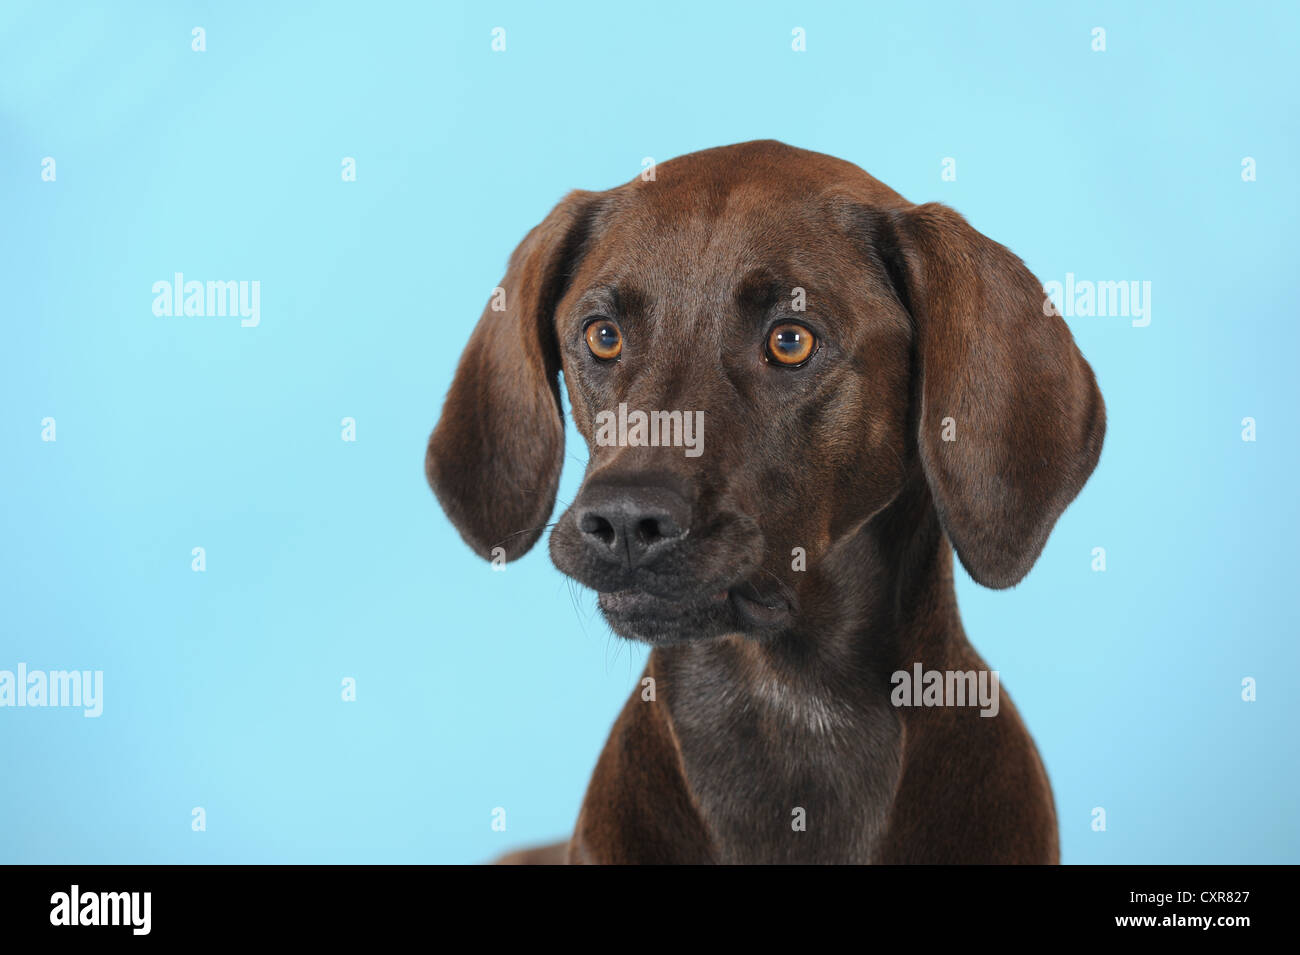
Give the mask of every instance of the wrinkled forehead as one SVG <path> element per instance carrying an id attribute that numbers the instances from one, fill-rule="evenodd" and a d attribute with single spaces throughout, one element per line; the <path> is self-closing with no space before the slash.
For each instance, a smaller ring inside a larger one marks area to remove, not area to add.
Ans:
<path id="1" fill-rule="evenodd" d="M 652 300 L 710 297 L 714 304 L 765 297 L 795 286 L 828 283 L 836 260 L 849 253 L 850 239 L 835 221 L 833 201 L 796 181 L 782 183 L 769 180 L 727 182 L 709 181 L 672 183 L 638 182 L 608 194 L 571 289 L 581 295 L 594 288 Z"/>

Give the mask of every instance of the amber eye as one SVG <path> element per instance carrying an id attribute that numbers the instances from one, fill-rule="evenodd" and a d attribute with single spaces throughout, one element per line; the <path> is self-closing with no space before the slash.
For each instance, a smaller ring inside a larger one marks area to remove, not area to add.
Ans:
<path id="1" fill-rule="evenodd" d="M 606 361 L 612 361 L 620 355 L 622 347 L 622 339 L 620 330 L 614 322 L 602 319 L 593 322 L 587 326 L 585 334 L 586 341 L 592 354 L 599 359 Z"/>
<path id="2" fill-rule="evenodd" d="M 779 325 L 773 328 L 767 339 L 766 352 L 769 359 L 785 366 L 796 366 L 806 362 L 813 352 L 816 342 L 812 333 L 806 328 L 797 324 L 788 323 Z"/>

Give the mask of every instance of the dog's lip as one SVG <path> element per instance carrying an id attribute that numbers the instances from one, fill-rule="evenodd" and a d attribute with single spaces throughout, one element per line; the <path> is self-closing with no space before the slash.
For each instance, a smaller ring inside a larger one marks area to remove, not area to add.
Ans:
<path id="1" fill-rule="evenodd" d="M 602 608 L 608 611 L 641 613 L 654 612 L 670 614 L 687 612 L 693 609 L 718 605 L 727 598 L 728 590 L 704 597 L 699 596 L 680 598 L 664 597 L 639 588 L 630 588 L 622 590 L 598 593 L 598 601 Z"/>
<path id="2" fill-rule="evenodd" d="M 599 593 L 598 601 L 603 610 L 620 615 L 637 615 L 650 614 L 670 616 L 684 616 L 693 611 L 714 608 L 727 602 L 740 618 L 755 628 L 768 629 L 786 624 L 793 615 L 791 605 L 784 599 L 760 593 L 748 582 L 733 585 L 706 596 L 689 596 L 681 598 L 667 598 L 636 588 Z"/>
<path id="3" fill-rule="evenodd" d="M 742 617 L 752 624 L 764 628 L 774 627 L 786 623 L 792 615 L 791 607 L 787 601 L 778 597 L 761 594 L 750 584 L 743 584 L 731 588 L 728 592 L 733 606 Z"/>

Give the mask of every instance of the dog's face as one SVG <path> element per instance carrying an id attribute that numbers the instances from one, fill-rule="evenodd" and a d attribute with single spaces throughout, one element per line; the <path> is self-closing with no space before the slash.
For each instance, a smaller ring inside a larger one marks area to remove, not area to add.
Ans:
<path id="1" fill-rule="evenodd" d="M 616 633 L 651 641 L 786 628 L 798 610 L 800 566 L 815 565 L 838 534 L 860 522 L 895 493 L 902 479 L 900 454 L 906 423 L 911 333 L 907 317 L 887 281 L 863 254 L 863 240 L 835 221 L 836 203 L 800 201 L 800 183 L 739 182 L 719 201 L 699 204 L 721 163 L 671 182 L 671 165 L 658 180 L 629 190 L 583 260 L 554 316 L 558 347 L 577 430 L 587 439 L 591 457 L 583 487 L 551 535 L 550 552 L 559 569 L 600 593 L 599 604 Z M 646 415 L 646 434 L 618 425 L 636 412 Z M 598 436 L 601 412 L 612 433 Z"/>
<path id="2" fill-rule="evenodd" d="M 602 193 L 572 193 L 517 249 L 502 287 L 466 348 L 427 457 L 429 480 L 465 539 L 483 556 L 519 556 L 538 538 L 553 506 L 563 453 L 557 374 L 562 369 L 576 426 L 589 446 L 589 462 L 582 488 L 551 534 L 550 551 L 559 569 L 596 591 L 607 621 L 622 636 L 657 643 L 739 634 L 760 638 L 797 629 L 809 608 L 821 564 L 914 481 L 926 485 L 944 528 L 973 576 L 991 586 L 1010 586 L 1028 571 L 1057 516 L 1093 469 L 1100 446 L 1104 415 L 1092 376 L 1060 319 L 1043 306 L 1043 291 L 1016 258 L 940 206 L 913 206 L 849 163 L 774 143 L 754 143 L 697 153 L 659 166 L 655 177 Z"/>

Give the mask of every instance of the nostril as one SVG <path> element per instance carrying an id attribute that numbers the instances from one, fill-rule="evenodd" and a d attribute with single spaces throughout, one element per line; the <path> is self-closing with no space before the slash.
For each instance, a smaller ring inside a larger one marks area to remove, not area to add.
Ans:
<path id="1" fill-rule="evenodd" d="M 659 520 L 655 518 L 644 518 L 637 525 L 637 531 L 638 537 L 641 543 L 648 546 L 658 542 L 664 535 Z"/>
<path id="2" fill-rule="evenodd" d="M 583 548 L 591 558 L 603 565 L 617 563 L 630 572 L 658 560 L 686 536 L 690 508 L 679 496 L 659 488 L 597 487 L 581 491 L 584 499 L 573 510 L 575 522 L 572 526 L 581 539 Z"/>
<path id="3" fill-rule="evenodd" d="M 666 545 L 683 536 L 683 532 L 676 522 L 669 516 L 664 513 L 639 519 L 635 527 L 635 531 L 637 543 L 643 548 L 652 549 L 661 544 Z"/>
<path id="4" fill-rule="evenodd" d="M 616 537 L 615 529 L 609 520 L 598 514 L 588 512 L 583 516 L 580 522 L 580 528 L 582 532 L 601 541 L 608 548 L 614 544 Z"/>

